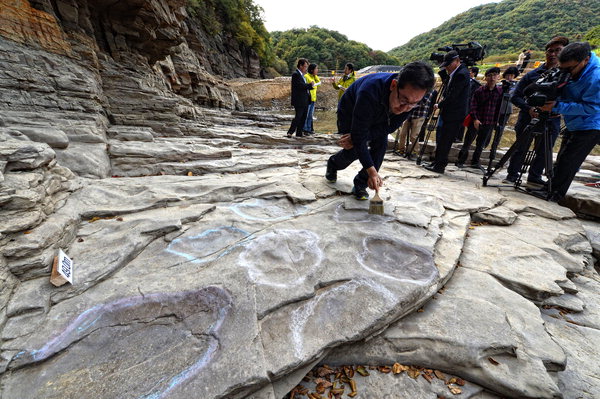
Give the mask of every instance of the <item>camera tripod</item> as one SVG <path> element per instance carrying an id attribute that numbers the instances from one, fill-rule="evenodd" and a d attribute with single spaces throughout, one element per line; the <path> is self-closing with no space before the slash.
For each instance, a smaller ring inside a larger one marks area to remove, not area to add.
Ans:
<path id="1" fill-rule="evenodd" d="M 502 100 L 500 106 L 499 114 L 500 114 L 497 126 L 494 130 L 493 138 L 491 142 L 491 146 L 489 156 L 489 160 L 486 173 L 490 174 L 492 167 L 493 162 L 495 158 L 497 152 L 497 148 L 501 139 L 507 122 L 510 115 L 507 110 L 509 109 L 510 95 L 509 91 L 507 90 L 503 93 Z M 484 147 L 484 149 L 487 145 L 487 141 Z"/>
<path id="2" fill-rule="evenodd" d="M 525 192 L 546 200 L 550 198 L 552 191 L 552 180 L 553 176 L 552 165 L 552 151 L 551 140 L 549 136 L 548 120 L 550 117 L 550 112 L 540 112 L 538 118 L 533 118 L 525 128 L 521 138 L 516 140 L 503 157 L 501 158 L 493 169 L 491 167 L 492 162 L 491 159 L 486 173 L 483 177 L 483 186 L 488 186 L 488 182 L 495 172 L 503 167 L 517 149 L 522 148 L 527 150 L 517 178 L 514 184 L 515 189 Z M 547 179 L 547 189 L 540 194 L 520 187 L 522 182 L 522 175 L 527 172 L 531 164 L 541 149 L 544 149 L 545 159 L 545 168 Z"/>
<path id="3" fill-rule="evenodd" d="M 425 131 L 425 136 L 416 161 L 416 165 L 421 165 L 423 156 L 425 152 L 428 142 L 432 132 L 436 129 L 441 110 L 439 108 L 433 110 L 426 119 L 422 127 L 422 131 Z M 435 104 L 437 104 L 437 99 L 445 95 L 447 80 L 442 82 L 441 86 L 436 96 L 432 98 L 431 103 L 431 108 Z M 417 139 L 412 145 L 408 153 L 411 154 L 414 148 L 419 140 Z"/>
<path id="4" fill-rule="evenodd" d="M 405 150 L 404 153 L 401 152 L 396 149 L 400 139 L 400 133 L 397 134 L 394 144 L 394 148 L 393 153 L 397 155 L 402 156 L 407 159 L 410 160 L 414 150 L 421 137 L 424 137 L 427 128 L 434 112 L 433 109 L 433 104 L 437 103 L 438 93 L 439 92 L 435 92 L 429 100 L 430 102 L 430 107 L 425 118 L 424 122 L 421 127 L 419 133 L 417 137 L 411 145 L 410 142 L 410 134 L 407 134 L 404 145 Z M 443 83 L 440 89 L 440 93 L 444 88 Z M 437 115 L 435 118 L 434 127 L 437 122 Z M 419 160 L 416 164 L 420 164 Z"/>

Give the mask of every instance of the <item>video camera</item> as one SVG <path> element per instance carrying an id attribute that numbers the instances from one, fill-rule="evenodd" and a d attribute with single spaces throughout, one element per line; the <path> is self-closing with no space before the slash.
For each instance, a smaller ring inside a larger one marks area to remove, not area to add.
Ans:
<path id="1" fill-rule="evenodd" d="M 448 52 L 453 50 L 457 52 L 461 61 L 467 65 L 465 66 L 472 66 L 476 64 L 476 62 L 484 59 L 486 46 L 483 46 L 477 42 L 473 41 L 466 44 L 454 44 L 447 46 L 438 48 L 437 51 L 441 51 Z M 440 53 L 433 52 L 430 57 L 430 60 L 436 61 L 439 64 L 443 62 L 444 54 Z"/>
<path id="2" fill-rule="evenodd" d="M 538 107 L 543 106 L 546 102 L 555 100 L 560 96 L 562 89 L 568 82 L 570 77 L 569 73 L 560 71 L 559 69 L 551 69 L 551 70 L 544 72 L 537 81 L 529 85 L 524 89 L 524 93 L 527 104 L 533 107 Z"/>

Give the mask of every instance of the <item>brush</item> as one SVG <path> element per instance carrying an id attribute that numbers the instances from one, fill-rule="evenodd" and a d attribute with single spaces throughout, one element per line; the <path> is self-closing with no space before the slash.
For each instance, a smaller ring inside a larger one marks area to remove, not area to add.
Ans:
<path id="1" fill-rule="evenodd" d="M 378 193 L 378 189 L 377 189 L 374 197 L 370 200 L 368 213 L 370 214 L 383 215 L 384 213 L 384 208 L 383 201 L 380 197 Z"/>

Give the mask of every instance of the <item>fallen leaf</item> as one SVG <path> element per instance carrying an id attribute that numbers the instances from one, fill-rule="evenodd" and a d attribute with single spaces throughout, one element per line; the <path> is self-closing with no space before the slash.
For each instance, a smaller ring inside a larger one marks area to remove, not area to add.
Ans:
<path id="1" fill-rule="evenodd" d="M 381 373 L 386 373 L 386 374 L 391 372 L 392 370 L 393 369 L 388 366 L 379 366 L 378 369 Z"/>
<path id="2" fill-rule="evenodd" d="M 352 367 L 348 366 L 343 366 L 343 370 L 345 375 L 349 378 L 353 378 L 354 374 L 354 370 Z"/>
<path id="3" fill-rule="evenodd" d="M 445 376 L 444 373 L 438 370 L 435 370 L 434 373 L 437 378 L 441 380 L 445 380 Z"/>
<path id="4" fill-rule="evenodd" d="M 460 386 L 464 386 L 466 382 L 466 381 L 461 378 L 457 378 L 456 380 L 456 384 Z"/>
<path id="5" fill-rule="evenodd" d="M 429 374 L 422 374 L 422 377 L 426 379 L 430 384 L 433 379 L 433 377 Z"/>
<path id="6" fill-rule="evenodd" d="M 116 220 L 118 221 L 122 221 L 125 220 L 121 217 L 117 217 Z"/>
<path id="7" fill-rule="evenodd" d="M 187 176 L 193 176 L 193 172 L 189 171 L 187 174 Z"/>
<path id="8" fill-rule="evenodd" d="M 416 369 L 411 367 L 407 372 L 408 376 L 414 379 L 416 379 L 419 377 L 420 373 L 420 371 Z"/>
<path id="9" fill-rule="evenodd" d="M 424 308 L 421 308 L 416 311 L 418 312 L 424 312 Z"/>
<path id="10" fill-rule="evenodd" d="M 462 393 L 462 390 L 460 388 L 456 387 L 451 387 L 449 388 L 451 393 L 455 395 L 458 395 Z"/>
<path id="11" fill-rule="evenodd" d="M 335 373 L 335 371 L 328 366 L 327 365 L 323 365 L 323 366 L 317 369 L 316 374 L 319 377 L 324 377 Z"/>
<path id="12" fill-rule="evenodd" d="M 321 394 L 325 393 L 325 390 L 333 385 L 332 384 L 332 383 L 328 381 L 321 378 L 318 378 L 316 381 L 315 379 L 316 387 L 315 389 L 317 393 Z"/>
<path id="13" fill-rule="evenodd" d="M 356 371 L 362 376 L 369 376 L 370 374 L 366 369 L 364 366 L 358 366 Z"/>
<path id="14" fill-rule="evenodd" d="M 33 232 L 31 231 L 26 231 L 22 234 L 30 234 Z"/>
<path id="15" fill-rule="evenodd" d="M 92 223 L 101 219 L 100 217 L 96 216 L 89 220 L 90 223 Z"/>
<path id="16" fill-rule="evenodd" d="M 327 388 L 332 386 L 333 385 L 329 380 L 321 378 L 317 378 L 315 381 L 315 384 L 322 384 L 326 386 Z"/>
<path id="17" fill-rule="evenodd" d="M 500 363 L 496 361 L 496 360 L 491 357 L 488 357 L 488 361 L 494 365 L 499 365 Z"/>
<path id="18" fill-rule="evenodd" d="M 84 239 L 80 237 L 77 239 L 77 242 L 84 242 Z"/>
<path id="19" fill-rule="evenodd" d="M 297 393 L 303 395 L 307 395 L 309 391 L 308 388 L 305 387 L 301 385 L 298 385 L 296 388 Z"/>

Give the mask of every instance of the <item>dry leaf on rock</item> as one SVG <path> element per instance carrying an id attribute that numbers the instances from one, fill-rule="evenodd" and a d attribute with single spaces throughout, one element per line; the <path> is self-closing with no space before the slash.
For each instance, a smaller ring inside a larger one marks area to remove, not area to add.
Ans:
<path id="1" fill-rule="evenodd" d="M 435 370 L 434 373 L 437 378 L 441 380 L 445 380 L 445 376 L 444 373 L 438 370 Z"/>
<path id="2" fill-rule="evenodd" d="M 421 373 L 420 372 L 419 370 L 413 367 L 411 367 L 407 372 L 408 376 L 414 379 L 417 379 Z"/>
<path id="3" fill-rule="evenodd" d="M 398 374 L 403 372 L 409 369 L 409 367 L 402 365 L 398 363 L 394 363 L 393 367 L 392 365 L 392 370 L 394 374 Z"/>

